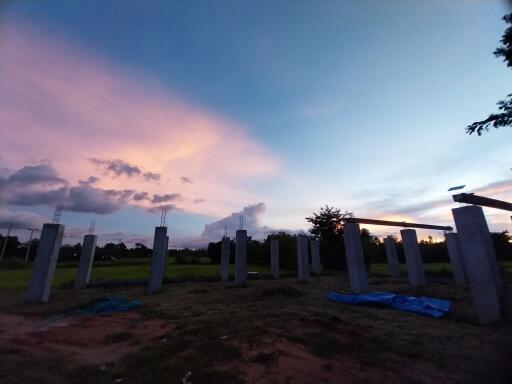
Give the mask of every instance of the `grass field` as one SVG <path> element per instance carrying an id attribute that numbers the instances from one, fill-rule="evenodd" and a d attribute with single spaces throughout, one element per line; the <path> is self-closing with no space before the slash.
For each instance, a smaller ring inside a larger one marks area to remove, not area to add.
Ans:
<path id="1" fill-rule="evenodd" d="M 147 258 L 146 260 L 124 260 L 117 262 L 108 262 L 93 266 L 91 277 L 91 281 L 120 280 L 136 280 L 148 278 L 150 269 L 150 262 Z M 219 265 L 207 264 L 176 264 L 168 262 L 166 268 L 166 276 L 169 278 L 188 278 L 211 277 L 218 276 L 219 272 Z M 26 267 L 8 268 L 0 268 L 0 289 L 17 289 L 21 290 L 27 288 L 31 275 L 31 265 Z M 53 282 L 53 287 L 56 288 L 67 286 L 74 279 L 76 271 L 76 265 L 70 263 L 57 267 Z M 269 270 L 263 266 L 257 265 L 248 265 L 248 271 L 263 272 L 269 272 Z M 230 265 L 230 272 L 234 274 L 234 265 Z"/>
<path id="2" fill-rule="evenodd" d="M 129 259 L 116 261 L 100 262 L 93 266 L 91 281 L 120 280 L 139 280 L 149 277 L 150 259 Z M 168 261 L 165 274 L 169 278 L 186 278 L 214 277 L 219 275 L 219 266 L 210 264 L 174 264 L 172 259 Z M 7 267 L 0 268 L 0 289 L 17 289 L 22 290 L 27 288 L 31 274 L 31 265 L 25 266 L 17 262 L 16 267 Z M 76 263 L 62 263 L 57 267 L 53 283 L 54 288 L 68 287 L 74 278 L 76 270 Z M 449 263 L 428 263 L 423 266 L 428 277 L 451 277 L 452 271 Z M 387 264 L 373 263 L 370 272 L 388 274 Z M 260 265 L 249 265 L 247 270 L 263 273 L 270 273 L 269 269 Z M 508 272 L 512 273 L 512 262 L 501 262 L 502 268 Z M 406 265 L 401 265 L 401 273 L 406 277 Z M 230 272 L 234 274 L 234 265 L 230 265 Z"/>

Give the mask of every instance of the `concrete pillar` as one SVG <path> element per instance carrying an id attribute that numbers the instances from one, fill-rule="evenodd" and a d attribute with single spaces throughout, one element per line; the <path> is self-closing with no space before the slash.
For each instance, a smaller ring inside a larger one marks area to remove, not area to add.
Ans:
<path id="1" fill-rule="evenodd" d="M 74 284 L 74 289 L 82 289 L 86 287 L 90 280 L 91 271 L 96 248 L 97 236 L 95 235 L 85 235 L 84 238 L 78 268 L 76 272 Z"/>
<path id="2" fill-rule="evenodd" d="M 276 279 L 278 279 L 280 270 L 279 263 L 279 240 L 277 239 L 272 239 L 270 243 L 271 251 L 271 268 L 272 276 Z"/>
<path id="3" fill-rule="evenodd" d="M 467 280 L 466 275 L 464 268 L 462 256 L 460 250 L 458 235 L 457 233 L 446 233 L 445 236 L 446 245 L 452 269 L 456 283 L 463 285 L 467 284 Z"/>
<path id="4" fill-rule="evenodd" d="M 311 262 L 312 270 L 315 275 L 321 275 L 322 271 L 322 267 L 320 259 L 320 255 L 319 240 L 317 239 L 313 239 L 310 241 L 311 257 Z"/>
<path id="5" fill-rule="evenodd" d="M 387 236 L 384 240 L 385 251 L 390 272 L 390 275 L 394 278 L 400 277 L 400 265 L 398 259 L 396 244 L 395 239 L 391 236 Z"/>
<path id="6" fill-rule="evenodd" d="M 344 238 L 348 272 L 351 290 L 355 293 L 362 293 L 366 292 L 368 288 L 366 268 L 359 224 L 355 223 L 344 223 Z"/>
<path id="7" fill-rule="evenodd" d="M 308 244 L 309 240 L 307 236 L 300 233 L 297 237 L 297 246 L 298 268 L 298 277 L 299 281 L 308 281 L 310 276 L 309 269 L 309 263 Z"/>
<path id="8" fill-rule="evenodd" d="M 166 236 L 165 254 L 164 259 L 164 267 L 163 278 L 164 280 L 166 276 L 167 260 L 169 245 L 169 236 Z"/>
<path id="9" fill-rule="evenodd" d="M 466 206 L 453 209 L 452 211 L 458 234 L 463 263 L 473 299 L 476 314 L 480 322 L 485 324 L 500 321 L 502 312 L 503 283 L 497 262 L 496 256 L 487 224 L 482 208 L 478 206 Z"/>
<path id="10" fill-rule="evenodd" d="M 225 236 L 222 238 L 221 245 L 221 255 L 220 272 L 221 282 L 225 282 L 229 281 L 229 273 L 230 251 L 230 238 Z"/>
<path id="11" fill-rule="evenodd" d="M 34 303 L 43 303 L 48 302 L 56 266 L 63 237 L 65 226 L 60 224 L 48 223 L 43 225 L 40 239 L 32 272 L 32 275 L 27 294 L 27 301 Z"/>
<path id="12" fill-rule="evenodd" d="M 247 230 L 237 230 L 236 234 L 235 271 L 235 285 L 242 285 L 246 284 L 247 276 Z"/>
<path id="13" fill-rule="evenodd" d="M 166 258 L 167 250 L 166 248 L 167 244 L 167 227 L 160 226 L 155 228 L 152 257 L 151 264 L 150 276 L 148 282 L 148 293 L 153 294 L 160 290 L 162 286 L 163 282 Z"/>
<path id="14" fill-rule="evenodd" d="M 416 230 L 412 229 L 404 229 L 400 231 L 403 245 L 409 280 L 411 286 L 416 287 L 426 284 L 426 282 L 421 255 L 417 238 Z"/>

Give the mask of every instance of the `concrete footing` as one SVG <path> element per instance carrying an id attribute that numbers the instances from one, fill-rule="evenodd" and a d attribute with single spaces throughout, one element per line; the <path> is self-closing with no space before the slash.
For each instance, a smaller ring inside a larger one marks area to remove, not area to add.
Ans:
<path id="1" fill-rule="evenodd" d="M 467 284 L 467 280 L 466 275 L 464 268 L 462 256 L 460 249 L 458 234 L 456 233 L 445 233 L 445 240 L 452 269 L 456 283 L 463 285 Z"/>
<path id="2" fill-rule="evenodd" d="M 48 223 L 43 225 L 33 268 L 31 279 L 26 297 L 27 301 L 34 303 L 43 303 L 48 302 L 56 266 L 63 237 L 65 226 L 60 224 Z"/>
<path id="3" fill-rule="evenodd" d="M 416 230 L 412 229 L 404 229 L 400 231 L 403 245 L 409 281 L 411 286 L 416 287 L 426 284 L 426 280 L 421 255 L 417 238 Z"/>
<path id="4" fill-rule="evenodd" d="M 391 236 L 387 236 L 384 240 L 384 244 L 390 275 L 394 278 L 400 277 L 400 265 L 398 259 L 396 244 L 395 239 Z"/>
<path id="5" fill-rule="evenodd" d="M 307 236 L 300 233 L 297 237 L 297 249 L 298 271 L 298 277 L 299 281 L 308 281 L 310 276 L 309 267 L 309 261 L 308 244 L 309 240 Z"/>
<path id="6" fill-rule="evenodd" d="M 221 253 L 220 272 L 221 282 L 225 282 L 229 281 L 229 273 L 230 251 L 230 238 L 225 236 L 222 238 L 221 245 Z"/>
<path id="7" fill-rule="evenodd" d="M 473 300 L 476 315 L 481 323 L 486 324 L 494 323 L 500 320 L 502 315 L 503 283 L 497 262 L 495 252 L 485 217 L 482 208 L 478 206 L 466 206 L 453 209 L 452 211 L 458 234 L 463 263 Z"/>
<path id="8" fill-rule="evenodd" d="M 236 241 L 235 264 L 236 262 L 235 271 L 235 285 L 242 285 L 246 284 L 247 278 L 247 230 L 236 230 Z"/>
<path id="9" fill-rule="evenodd" d="M 96 248 L 97 236 L 95 235 L 85 235 L 83 241 L 79 263 L 74 282 L 74 289 L 82 289 L 86 287 L 90 280 L 91 271 Z"/>
<path id="10" fill-rule="evenodd" d="M 317 239 L 312 239 L 310 242 L 311 258 L 311 262 L 312 270 L 315 275 L 321 275 L 322 271 L 322 267 L 320 259 L 320 253 L 319 240 Z"/>
<path id="11" fill-rule="evenodd" d="M 155 228 L 151 266 L 150 275 L 148 283 L 148 293 L 153 294 L 157 292 L 161 289 L 165 272 L 165 267 L 168 241 L 167 236 L 167 227 L 160 226 Z"/>
<path id="12" fill-rule="evenodd" d="M 279 277 L 280 268 L 279 263 L 279 240 L 277 239 L 272 239 L 270 243 L 271 267 L 271 271 L 273 278 L 278 279 Z"/>
<path id="13" fill-rule="evenodd" d="M 345 223 L 344 226 L 345 248 L 348 272 L 351 290 L 355 293 L 363 293 L 367 291 L 368 287 L 366 269 L 359 224 L 355 223 Z"/>

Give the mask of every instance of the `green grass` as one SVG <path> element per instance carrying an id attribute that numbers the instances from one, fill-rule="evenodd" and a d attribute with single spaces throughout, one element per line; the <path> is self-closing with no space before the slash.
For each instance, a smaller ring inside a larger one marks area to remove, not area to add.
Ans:
<path id="1" fill-rule="evenodd" d="M 149 276 L 150 264 L 150 259 L 129 259 L 116 261 L 98 262 L 93 266 L 91 280 L 95 281 L 108 280 L 131 280 L 144 279 Z M 168 261 L 166 269 L 166 276 L 170 278 L 194 278 L 219 276 L 219 266 L 210 264 L 174 264 Z M 31 265 L 25 267 L 17 265 L 2 265 L 0 272 L 0 289 L 26 289 L 31 276 Z M 76 264 L 63 263 L 58 265 L 52 287 L 57 288 L 67 285 L 75 278 Z M 450 263 L 425 263 L 424 266 L 427 276 L 436 277 L 450 277 L 452 273 Z M 381 263 L 372 265 L 371 272 L 388 274 L 388 264 Z M 248 265 L 248 271 L 269 272 L 268 268 L 258 265 Z M 503 261 L 499 264 L 508 273 L 512 274 L 512 261 Z M 400 267 L 404 276 L 407 274 L 406 267 L 403 263 Z M 230 271 L 234 274 L 234 265 L 230 265 Z"/>
<path id="2" fill-rule="evenodd" d="M 438 262 L 434 263 L 424 263 L 424 270 L 427 275 L 437 275 L 439 276 L 444 275 L 448 276 L 452 274 L 452 270 L 450 264 L 446 262 Z M 389 270 L 388 265 L 383 263 L 377 264 L 372 264 L 371 269 L 372 272 L 388 274 Z M 407 274 L 407 269 L 405 264 L 401 264 L 400 269 L 401 273 L 405 275 Z"/>
<path id="3" fill-rule="evenodd" d="M 148 278 L 150 269 L 150 260 L 138 260 L 131 262 L 124 260 L 118 263 L 110 262 L 106 266 L 101 262 L 93 266 L 91 278 L 91 281 L 110 280 L 135 280 Z M 219 265 L 205 264 L 176 264 L 168 263 L 166 267 L 166 276 L 170 278 L 193 278 L 219 276 Z M 18 268 L 14 269 L 4 268 L 0 269 L 0 289 L 27 289 L 31 274 L 31 265 L 26 268 Z M 77 268 L 66 265 L 64 267 L 59 265 L 56 270 L 52 287 L 56 288 L 65 285 L 74 279 Z M 269 272 L 267 267 L 256 265 L 248 265 L 248 271 L 265 272 Z M 230 265 L 230 273 L 234 273 L 234 265 Z"/>

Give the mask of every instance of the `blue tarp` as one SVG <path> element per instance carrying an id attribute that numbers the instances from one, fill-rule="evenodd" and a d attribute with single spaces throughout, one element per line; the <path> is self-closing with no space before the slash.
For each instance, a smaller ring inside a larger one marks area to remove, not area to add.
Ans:
<path id="1" fill-rule="evenodd" d="M 447 300 L 425 297 L 417 297 L 395 294 L 388 292 L 376 292 L 356 295 L 352 294 L 346 294 L 334 292 L 330 292 L 328 296 L 330 300 L 347 304 L 366 305 L 380 305 L 389 307 L 395 309 L 412 312 L 437 318 L 441 317 L 450 310 L 451 302 Z"/>
<path id="2" fill-rule="evenodd" d="M 89 305 L 85 307 L 73 310 L 72 313 L 74 315 L 109 315 L 114 313 L 138 309 L 138 308 L 142 307 L 142 303 L 138 300 L 128 300 L 123 297 L 112 297 L 109 296 L 101 298 Z"/>

